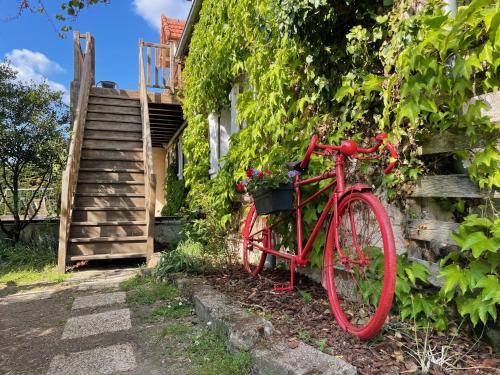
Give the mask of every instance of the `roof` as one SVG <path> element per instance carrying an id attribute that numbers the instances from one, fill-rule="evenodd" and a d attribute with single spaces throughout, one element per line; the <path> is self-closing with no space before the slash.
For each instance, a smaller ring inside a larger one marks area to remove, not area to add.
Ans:
<path id="1" fill-rule="evenodd" d="M 162 15 L 161 18 L 161 28 L 160 43 L 165 43 L 168 41 L 178 41 L 181 37 L 184 29 L 185 23 L 183 20 L 167 18 L 166 16 Z"/>
<path id="2" fill-rule="evenodd" d="M 194 0 L 192 5 L 187 19 L 186 24 L 179 42 L 179 45 L 176 54 L 176 58 L 181 58 L 185 57 L 188 53 L 192 34 L 194 26 L 198 22 L 199 18 L 199 14 L 202 6 L 202 0 Z"/>

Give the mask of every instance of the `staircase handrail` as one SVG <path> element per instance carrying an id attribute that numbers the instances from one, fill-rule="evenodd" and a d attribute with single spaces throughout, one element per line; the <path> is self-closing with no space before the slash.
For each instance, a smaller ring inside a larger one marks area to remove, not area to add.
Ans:
<path id="1" fill-rule="evenodd" d="M 79 82 L 78 99 L 74 116 L 71 136 L 66 167 L 63 173 L 62 180 L 61 205 L 60 218 L 58 265 L 59 272 L 64 273 L 65 271 L 67 249 L 69 237 L 69 233 L 72 213 L 81 155 L 84 129 L 91 86 L 95 80 L 94 64 L 95 48 L 95 44 L 94 37 L 87 33 L 82 38 L 86 40 L 85 52 Z M 81 54 L 81 49 L 78 42 L 78 46 Z"/>
<path id="2" fill-rule="evenodd" d="M 145 183 L 146 218 L 147 234 L 147 262 L 149 263 L 154 250 L 154 230 L 155 218 L 156 196 L 156 176 L 154 173 L 150 123 L 149 116 L 148 99 L 145 78 L 143 55 L 143 49 L 144 43 L 141 38 L 139 42 L 139 93 L 141 108 L 143 143 L 144 171 Z"/>

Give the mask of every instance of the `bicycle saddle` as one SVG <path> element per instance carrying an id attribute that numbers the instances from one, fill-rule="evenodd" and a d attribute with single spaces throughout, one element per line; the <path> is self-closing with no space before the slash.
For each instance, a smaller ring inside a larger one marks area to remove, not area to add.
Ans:
<path id="1" fill-rule="evenodd" d="M 300 166 L 302 162 L 302 160 L 299 161 L 287 162 L 286 165 L 289 171 L 295 171 L 302 172 L 306 170 L 308 168 L 303 168 Z"/>

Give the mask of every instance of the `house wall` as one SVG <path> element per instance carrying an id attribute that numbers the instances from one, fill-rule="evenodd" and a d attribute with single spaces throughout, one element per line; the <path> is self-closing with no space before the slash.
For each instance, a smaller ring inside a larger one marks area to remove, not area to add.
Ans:
<path id="1" fill-rule="evenodd" d="M 156 175 L 157 182 L 156 187 L 156 199 L 155 216 L 161 216 L 162 209 L 165 204 L 164 183 L 165 179 L 166 167 L 166 161 L 167 151 L 163 148 L 153 148 L 153 168 Z"/>

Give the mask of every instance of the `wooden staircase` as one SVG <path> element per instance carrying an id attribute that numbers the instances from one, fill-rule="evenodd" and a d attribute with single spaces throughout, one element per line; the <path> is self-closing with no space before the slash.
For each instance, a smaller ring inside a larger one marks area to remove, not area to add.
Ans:
<path id="1" fill-rule="evenodd" d="M 82 150 L 70 229 L 67 259 L 73 261 L 91 259 L 103 259 L 133 257 L 147 257 L 147 239 L 144 168 L 143 153 L 141 107 L 139 99 L 115 94 L 116 90 L 97 88 L 91 88 L 83 137 Z"/>
<path id="2" fill-rule="evenodd" d="M 176 69 L 174 61 L 175 45 L 139 42 L 139 91 L 107 89 L 95 87 L 95 40 L 89 33 L 83 34 L 74 32 L 74 79 L 71 85 L 71 104 L 73 123 L 67 163 L 62 180 L 58 262 L 59 272 L 65 272 L 67 262 L 85 260 L 145 257 L 149 263 L 153 254 L 156 196 L 156 177 L 154 173 L 152 148 L 168 145 L 179 134 L 183 119 L 180 103 L 174 94 Z M 170 69 L 168 81 L 165 72 L 165 55 L 170 57 Z M 162 89 L 162 92 L 147 92 L 147 87 Z M 155 84 L 151 83 L 152 63 L 154 70 Z M 147 81 L 144 63 L 145 57 L 147 62 Z M 85 40 L 85 51 L 82 47 L 81 40 Z M 156 58 L 151 60 L 151 48 Z M 147 56 L 142 52 L 147 47 Z"/>

